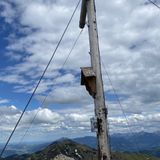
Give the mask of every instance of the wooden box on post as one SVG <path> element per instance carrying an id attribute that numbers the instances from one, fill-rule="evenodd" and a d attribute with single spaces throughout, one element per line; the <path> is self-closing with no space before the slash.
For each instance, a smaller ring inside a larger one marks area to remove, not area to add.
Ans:
<path id="1" fill-rule="evenodd" d="M 92 67 L 81 67 L 81 85 L 85 85 L 86 89 L 93 98 L 95 98 L 96 92 L 96 77 Z"/>

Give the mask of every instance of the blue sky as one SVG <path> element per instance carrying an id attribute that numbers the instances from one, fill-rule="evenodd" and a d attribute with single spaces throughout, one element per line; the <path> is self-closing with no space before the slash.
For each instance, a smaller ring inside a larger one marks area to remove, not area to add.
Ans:
<path id="1" fill-rule="evenodd" d="M 128 132 L 127 124 L 120 107 L 117 102 L 105 71 L 107 69 L 113 84 L 119 96 L 125 112 L 132 129 L 138 131 L 148 131 L 153 132 L 158 131 L 158 126 L 160 117 L 159 108 L 160 90 L 159 79 L 160 81 L 159 64 L 160 57 L 159 52 L 160 27 L 159 29 L 160 12 L 156 7 L 144 0 L 117 0 L 109 2 L 102 0 L 102 3 L 96 1 L 97 7 L 97 15 L 100 45 L 101 55 L 105 68 L 102 69 L 106 99 L 106 104 L 109 110 L 110 133 L 119 133 Z M 11 131 L 31 94 L 55 47 L 66 25 L 76 4 L 74 0 L 67 1 L 63 0 L 56 1 L 46 0 L 30 0 L 26 2 L 25 0 L 15 0 L 14 2 L 10 0 L 1 0 L 0 5 L 1 10 L 0 13 L 0 112 L 2 116 L 0 119 L 1 141 L 5 140 Z M 25 141 L 40 140 L 45 140 L 48 136 L 54 139 L 66 136 L 73 137 L 77 137 L 85 135 L 95 135 L 90 132 L 90 119 L 94 114 L 94 108 L 92 99 L 85 90 L 84 86 L 80 86 L 80 67 L 90 66 L 88 35 L 86 27 L 64 68 L 60 69 L 74 42 L 80 31 L 78 27 L 80 10 L 79 8 L 59 49 L 28 109 L 12 141 L 18 141 L 26 128 L 30 123 L 37 112 L 37 117 L 27 135 Z M 45 96 L 49 95 L 43 107 L 40 105 Z M 160 0 L 155 2 L 159 4 Z"/>

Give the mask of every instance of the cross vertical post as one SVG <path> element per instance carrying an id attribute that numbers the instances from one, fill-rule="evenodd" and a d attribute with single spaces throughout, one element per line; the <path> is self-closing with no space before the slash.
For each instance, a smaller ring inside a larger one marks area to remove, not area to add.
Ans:
<path id="1" fill-rule="evenodd" d="M 87 74 L 86 68 L 82 68 L 83 81 L 83 85 L 86 85 L 86 87 L 92 97 L 94 98 L 95 112 L 97 132 L 98 152 L 98 160 L 110 160 L 110 152 L 108 143 L 109 143 L 108 137 L 107 120 L 107 116 L 108 112 L 106 107 L 105 104 L 105 100 L 103 84 L 102 78 L 101 67 L 101 63 L 99 46 L 98 33 L 97 27 L 96 12 L 95 0 L 82 0 L 82 4 L 81 11 L 79 27 L 84 28 L 86 21 L 86 16 L 88 20 L 87 25 L 88 25 L 89 39 L 90 46 L 91 64 L 91 68 L 89 68 L 88 73 L 90 73 L 91 74 Z M 90 71 L 92 69 L 95 75 Z M 95 85 L 95 89 L 94 89 L 93 85 L 94 83 Z"/>

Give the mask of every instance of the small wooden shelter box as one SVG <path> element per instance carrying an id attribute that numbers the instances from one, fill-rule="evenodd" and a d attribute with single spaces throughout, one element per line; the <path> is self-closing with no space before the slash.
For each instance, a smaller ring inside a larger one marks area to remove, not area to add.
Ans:
<path id="1" fill-rule="evenodd" d="M 92 67 L 81 67 L 81 85 L 85 85 L 87 90 L 92 97 L 95 98 L 96 92 L 96 76 L 94 72 Z"/>

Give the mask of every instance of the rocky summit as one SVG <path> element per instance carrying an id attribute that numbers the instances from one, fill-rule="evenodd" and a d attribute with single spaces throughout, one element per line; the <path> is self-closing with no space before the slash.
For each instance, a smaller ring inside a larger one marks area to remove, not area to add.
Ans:
<path id="1" fill-rule="evenodd" d="M 58 155 L 52 160 L 76 160 L 72 158 L 64 155 L 62 154 Z"/>

